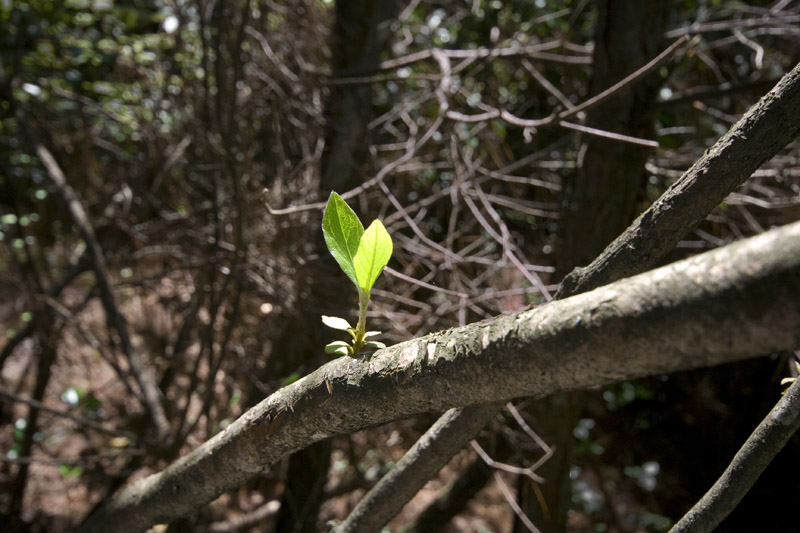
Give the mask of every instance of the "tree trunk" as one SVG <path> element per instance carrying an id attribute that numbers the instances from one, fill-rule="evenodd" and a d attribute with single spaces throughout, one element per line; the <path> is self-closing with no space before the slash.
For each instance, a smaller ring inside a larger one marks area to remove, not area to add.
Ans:
<path id="1" fill-rule="evenodd" d="M 332 190 L 342 192 L 358 185 L 360 180 L 356 170 L 364 154 L 366 126 L 371 112 L 371 85 L 332 85 L 328 109 L 328 122 L 319 189 L 323 198 Z M 344 297 L 351 288 L 338 283 L 343 276 L 327 252 L 320 230 L 313 237 L 314 253 L 321 260 L 308 262 L 298 269 L 301 286 L 301 306 L 294 322 L 278 346 L 278 351 L 285 343 L 298 347 L 293 358 L 294 364 L 317 360 L 323 355 L 324 337 L 330 332 L 320 322 L 320 310 L 334 302 L 349 301 Z M 332 64 L 334 75 L 343 75 L 377 68 L 381 53 L 388 41 L 388 33 L 383 28 L 393 11 L 394 1 L 345 0 L 336 2 L 332 49 L 333 53 Z M 276 523 L 276 532 L 314 533 L 320 529 L 317 519 L 324 497 L 324 489 L 330 464 L 331 442 L 326 439 L 292 455 L 289 460 L 285 488 Z M 302 292 L 310 296 L 303 298 Z"/>
<path id="2" fill-rule="evenodd" d="M 645 163 L 652 152 L 650 148 L 588 135 L 582 145 L 578 169 L 566 182 L 561 221 L 555 255 L 556 276 L 561 279 L 575 267 L 588 264 L 635 219 L 646 183 Z M 664 34 L 671 3 L 667 1 L 643 2 L 636 0 L 603 0 L 598 3 L 598 17 L 590 95 L 598 94 L 648 62 L 666 47 Z M 553 396 L 536 403 L 533 409 L 537 432 L 551 445 L 555 445 L 555 453 L 538 473 L 547 480 L 539 489 L 541 497 L 529 478 L 521 476 L 518 482 L 518 497 L 521 508 L 544 533 L 559 533 L 566 530 L 566 519 L 571 500 L 570 469 L 572 461 L 573 429 L 578 419 L 582 403 L 581 392 Z M 604 103 L 586 112 L 588 126 L 636 137 L 651 138 L 653 134 L 653 102 L 660 84 L 659 75 L 655 73 L 624 89 Z M 517 518 L 514 532 L 528 532 L 527 527 Z"/>
<path id="3" fill-rule="evenodd" d="M 326 136 L 326 149 L 323 155 L 322 188 L 343 192 L 358 185 L 360 180 L 355 174 L 358 162 L 364 157 L 366 145 L 363 141 L 371 108 L 371 84 L 332 85 L 328 110 L 328 130 Z M 390 0 L 345 0 L 336 2 L 332 49 L 333 53 L 332 64 L 334 76 L 351 76 L 371 73 L 378 67 L 381 54 L 385 51 L 389 36 L 387 24 L 394 11 L 394 2 Z"/>

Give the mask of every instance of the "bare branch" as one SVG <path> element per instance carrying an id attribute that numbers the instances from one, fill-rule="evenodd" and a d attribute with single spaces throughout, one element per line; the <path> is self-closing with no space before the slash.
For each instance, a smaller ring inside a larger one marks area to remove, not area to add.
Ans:
<path id="1" fill-rule="evenodd" d="M 118 430 L 113 428 L 109 428 L 92 420 L 72 414 L 71 412 L 51 407 L 46 404 L 31 398 L 26 398 L 6 390 L 0 389 L 0 397 L 4 398 L 13 402 L 17 402 L 26 404 L 36 409 L 53 414 L 60 417 L 66 418 L 90 429 L 110 435 L 124 437 L 136 442 L 137 437 L 132 433 Z"/>
<path id="2" fill-rule="evenodd" d="M 533 533 L 540 533 L 540 531 L 530 520 L 517 502 L 515 497 L 502 479 L 502 477 L 496 472 L 494 478 L 504 496 L 514 512 L 520 519 L 529 531 Z"/>
<path id="3" fill-rule="evenodd" d="M 696 505 L 671 529 L 669 533 L 702 533 L 714 531 L 738 504 L 747 493 L 773 459 L 800 428 L 800 380 L 796 380 L 793 384 L 745 442 L 723 474 Z"/>
<path id="4" fill-rule="evenodd" d="M 576 269 L 564 279 L 560 292 L 571 294 L 595 287 L 649 268 L 671 250 L 690 228 L 695 225 L 737 188 L 758 168 L 800 134 L 800 63 L 755 105 L 664 194 L 646 211 L 589 266 Z"/>
<path id="5" fill-rule="evenodd" d="M 689 37 L 684 35 L 653 59 L 615 84 L 593 97 L 576 106 L 572 105 L 559 93 L 528 63 L 526 67 L 533 77 L 539 81 L 549 92 L 554 93 L 559 100 L 568 104 L 566 110 L 555 112 L 548 117 L 537 119 L 524 119 L 516 116 L 506 110 L 502 110 L 483 104 L 484 112 L 479 114 L 470 115 L 455 111 L 447 111 L 447 119 L 463 122 L 479 122 L 499 118 L 510 124 L 525 128 L 535 129 L 555 123 L 562 127 L 619 141 L 657 148 L 659 144 L 655 141 L 633 137 L 569 122 L 563 119 L 585 111 L 598 105 L 612 97 L 624 88 L 638 81 L 669 59 L 676 50 L 689 41 Z M 449 75 L 449 71 L 442 70 L 443 80 Z M 698 39 L 696 37 L 688 46 L 693 46 Z M 441 52 L 437 51 L 440 57 Z"/>
<path id="6" fill-rule="evenodd" d="M 740 19 L 696 24 L 672 30 L 664 34 L 668 38 L 674 38 L 682 35 L 715 32 L 745 28 L 751 28 L 765 26 L 771 27 L 795 24 L 800 21 L 800 15 L 781 15 L 783 16 L 771 17 L 767 16 L 747 19 Z"/>
<path id="7" fill-rule="evenodd" d="M 407 144 L 405 153 L 379 170 L 376 175 L 357 187 L 339 195 L 344 199 L 347 200 L 352 198 L 371 188 L 377 184 L 382 184 L 385 177 L 389 175 L 402 165 L 408 162 L 433 135 L 439 128 L 444 120 L 440 115 L 419 139 L 410 138 Z M 266 202 L 268 189 L 264 189 L 262 195 L 266 206 L 269 213 L 274 216 L 291 214 L 311 210 L 323 210 L 327 202 L 321 202 L 290 207 L 282 209 L 275 209 Z"/>
<path id="8" fill-rule="evenodd" d="M 648 140 L 621 134 L 569 122 L 563 120 L 558 122 L 560 126 L 577 131 L 610 139 L 639 145 L 654 148 L 659 148 L 659 142 Z"/>
<path id="9" fill-rule="evenodd" d="M 475 59 L 524 56 L 535 60 L 569 64 L 587 64 L 591 62 L 591 58 L 587 55 L 568 55 L 548 53 L 548 51 L 563 47 L 564 43 L 560 39 L 547 42 L 528 45 L 497 48 L 489 48 L 483 47 L 475 49 L 427 49 L 382 62 L 377 69 L 353 69 L 338 72 L 338 79 L 347 79 L 351 76 L 363 76 L 382 71 L 391 70 L 434 58 L 435 54 L 440 53 L 451 59 Z"/>
<path id="10" fill-rule="evenodd" d="M 544 483 L 545 479 L 535 473 L 535 468 L 523 468 L 496 461 L 490 457 L 488 453 L 483 449 L 477 441 L 473 440 L 471 443 L 472 448 L 487 465 L 491 468 L 504 471 L 518 475 L 525 475 L 535 482 L 540 483 Z"/>
<path id="11" fill-rule="evenodd" d="M 800 346 L 800 223 L 794 224 L 589 292 L 529 310 L 411 340 L 360 358 L 344 357 L 324 365 L 311 374 L 271 395 L 205 444 L 162 471 L 124 489 L 86 522 L 81 531 L 134 531 L 187 514 L 297 450 L 319 440 L 428 411 L 525 396 L 541 397 L 560 392 L 732 361 Z"/>
<path id="12" fill-rule="evenodd" d="M 448 462 L 453 456 L 452 448 L 461 449 L 463 445 L 461 434 L 474 435 L 486 424 L 483 418 L 459 416 L 460 410 L 452 409 L 440 418 L 440 422 L 423 435 L 404 455 L 394 468 L 385 475 L 380 480 L 358 504 L 343 522 L 336 527 L 335 533 L 345 533 L 377 531 L 390 521 L 416 493 L 419 485 L 423 485 L 438 473 L 444 463 Z M 410 484 L 404 479 L 400 480 L 399 476 L 405 477 L 410 464 L 414 465 L 413 474 L 418 483 Z M 502 407 L 502 401 L 480 406 L 495 415 Z"/>
<path id="13" fill-rule="evenodd" d="M 169 424 L 161 400 L 161 395 L 154 378 L 144 367 L 141 356 L 131 341 L 126 321 L 118 307 L 109 278 L 103 251 L 95 235 L 94 229 L 77 195 L 67 182 L 66 176 L 52 154 L 44 145 L 33 130 L 19 105 L 15 105 L 16 115 L 24 132 L 51 180 L 57 188 L 86 244 L 101 294 L 101 298 L 109 323 L 113 324 L 119 336 L 121 348 L 129 363 L 132 372 L 143 394 L 145 405 L 152 420 L 160 441 L 166 438 L 169 433 Z"/>
<path id="14" fill-rule="evenodd" d="M 667 229 L 674 231 L 676 227 L 688 228 L 696 224 L 714 208 L 724 196 L 745 181 L 752 171 L 748 166 L 730 165 L 724 159 L 731 151 L 723 149 L 729 137 L 751 137 L 747 132 L 769 130 L 787 110 L 782 106 L 789 105 L 789 116 L 800 121 L 800 89 L 797 82 L 798 66 L 771 93 L 764 98 L 725 136 L 709 151 L 700 172 L 687 172 L 683 179 L 684 185 L 668 192 L 608 248 L 615 246 L 619 251 L 598 266 L 597 261 L 588 267 L 574 271 L 565 280 L 556 298 L 564 298 L 645 270 L 662 259 L 682 236 L 685 230 L 678 229 L 669 246 L 660 245 Z M 427 431 L 438 433 L 450 443 L 450 456 L 446 458 L 444 453 L 416 458 L 429 470 L 437 471 L 474 436 L 462 433 L 460 442 L 447 432 L 438 430 L 438 421 Z M 464 423 L 482 420 L 484 425 L 496 415 L 489 406 L 468 406 L 447 413 L 447 424 L 455 428 Z M 670 225 L 651 227 L 649 231 L 643 231 L 640 226 L 646 215 L 659 205 L 669 205 Z M 765 147 L 756 145 L 755 150 L 765 150 L 760 156 L 749 157 L 760 162 L 774 155 L 782 146 L 790 141 L 789 134 L 784 133 Z M 715 196 L 689 193 L 695 189 L 706 190 L 721 182 L 729 187 Z M 394 471 L 395 485 L 401 477 L 405 483 L 414 483 L 414 477 L 410 471 L 403 476 L 399 462 Z M 747 160 L 749 147 L 739 145 L 735 157 Z M 402 466 L 411 470 L 419 467 L 410 461 Z M 780 106 L 774 101 L 785 99 L 789 99 Z M 432 464 L 438 457 L 440 461 L 436 469 Z M 422 488 L 420 483 L 412 493 Z M 744 120 L 752 115 L 752 120 Z"/>
<path id="15" fill-rule="evenodd" d="M 615 94 L 623 88 L 636 82 L 669 59 L 673 52 L 689 40 L 688 36 L 684 36 L 676 41 L 661 53 L 646 64 L 607 89 L 576 106 L 570 108 L 559 114 L 559 119 L 563 119 L 589 109 L 595 107 Z M 692 48 L 697 41 L 695 40 L 688 46 Z"/>

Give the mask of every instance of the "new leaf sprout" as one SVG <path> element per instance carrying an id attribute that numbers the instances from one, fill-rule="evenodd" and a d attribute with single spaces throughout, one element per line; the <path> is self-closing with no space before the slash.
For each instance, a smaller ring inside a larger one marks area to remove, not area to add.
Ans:
<path id="1" fill-rule="evenodd" d="M 356 354 L 364 347 L 377 349 L 386 347 L 382 342 L 365 340 L 381 332 L 366 330 L 366 315 L 371 289 L 391 257 L 393 249 L 392 241 L 382 222 L 376 219 L 365 229 L 355 213 L 336 192 L 332 192 L 327 203 L 323 217 L 322 228 L 326 244 L 330 252 L 344 272 L 356 286 L 358 292 L 359 310 L 358 324 L 353 328 L 346 319 L 322 315 L 323 324 L 331 328 L 348 332 L 352 339 L 351 345 L 344 341 L 334 341 L 326 346 L 326 353 L 341 355 Z"/>

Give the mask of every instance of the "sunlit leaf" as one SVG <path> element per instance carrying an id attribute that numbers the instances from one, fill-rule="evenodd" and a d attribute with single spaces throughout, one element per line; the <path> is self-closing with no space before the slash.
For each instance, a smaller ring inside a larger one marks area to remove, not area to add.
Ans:
<path id="1" fill-rule="evenodd" d="M 367 341 L 362 345 L 366 348 L 371 348 L 376 350 L 386 348 L 386 346 L 384 343 L 377 341 Z"/>
<path id="2" fill-rule="evenodd" d="M 382 333 L 379 331 L 368 331 L 364 333 L 364 338 L 380 335 Z"/>
<path id="3" fill-rule="evenodd" d="M 348 331 L 352 329 L 350 325 L 347 320 L 339 317 L 334 317 L 330 316 L 322 315 L 322 322 L 327 326 L 331 328 L 339 330 Z"/>
<path id="4" fill-rule="evenodd" d="M 392 240 L 381 221 L 376 219 L 363 234 L 359 243 L 353 262 L 357 284 L 364 292 L 369 292 L 383 269 L 388 262 L 392 254 L 393 248 Z"/>
<path id="5" fill-rule="evenodd" d="M 328 249 L 347 276 L 358 286 L 354 266 L 354 258 L 357 252 L 364 230 L 363 226 L 355 213 L 337 193 L 332 192 L 330 196 L 324 213 L 322 226 L 324 238 Z"/>
<path id="6" fill-rule="evenodd" d="M 334 341 L 325 346 L 325 351 L 327 354 L 346 355 L 350 354 L 352 352 L 352 348 L 344 341 Z"/>

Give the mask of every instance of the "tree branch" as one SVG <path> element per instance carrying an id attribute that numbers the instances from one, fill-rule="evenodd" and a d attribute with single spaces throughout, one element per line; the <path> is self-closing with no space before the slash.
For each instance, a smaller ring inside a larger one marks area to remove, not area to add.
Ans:
<path id="1" fill-rule="evenodd" d="M 443 464 L 448 462 L 464 445 L 464 436 L 475 436 L 487 423 L 486 419 L 496 416 L 505 403 L 501 400 L 497 402 L 482 404 L 462 409 L 451 409 L 440 418 L 403 456 L 398 462 L 359 502 L 347 518 L 333 530 L 337 533 L 350 533 L 358 531 L 380 531 L 414 496 L 422 487 L 440 471 Z"/>
<path id="2" fill-rule="evenodd" d="M 572 294 L 600 286 L 650 268 L 671 251 L 688 230 L 704 218 L 711 210 L 746 181 L 752 173 L 800 134 L 800 62 L 765 96 L 754 106 L 665 193 L 587 267 L 574 269 L 563 281 L 559 293 Z"/>
<path id="3" fill-rule="evenodd" d="M 714 531 L 717 527 L 739 503 L 773 459 L 800 428 L 800 380 L 796 380 L 781 399 L 759 425 L 746 441 L 722 475 L 709 490 L 677 524 L 671 529 L 669 533 L 702 533 Z"/>
<path id="4" fill-rule="evenodd" d="M 559 392 L 728 362 L 800 346 L 800 222 L 598 289 L 522 312 L 413 339 L 365 357 L 337 359 L 268 397 L 215 437 L 164 470 L 122 490 L 85 523 L 81 532 L 133 531 L 184 516 L 296 450 L 333 435 L 347 433 L 425 412 L 524 396 L 542 397 Z"/>
<path id="5" fill-rule="evenodd" d="M 789 73 L 692 167 L 589 266 L 577 269 L 568 275 L 555 297 L 562 299 L 622 278 L 643 272 L 664 258 L 690 228 L 698 223 L 731 192 L 744 183 L 756 168 L 795 138 L 798 133 L 787 128 L 775 130 L 775 124 L 783 124 L 784 116 L 793 121 L 788 124 L 800 124 L 800 64 Z M 438 472 L 477 432 L 465 433 L 467 427 L 485 426 L 499 411 L 486 405 L 474 405 L 455 410 L 436 422 L 410 450 L 413 454 L 410 459 L 398 462 L 385 482 L 381 480 L 362 500 L 353 511 L 359 518 L 348 518 L 340 527 L 340 531 L 369 531 L 379 517 L 394 516 L 409 500 L 401 501 L 399 494 L 415 494 L 424 485 L 412 470 Z M 447 440 L 447 446 L 430 446 L 428 438 L 434 434 Z M 740 141 L 731 146 L 732 140 L 749 139 L 753 144 L 742 145 Z M 393 497 L 379 501 L 379 495 L 391 493 Z M 461 433 L 459 438 L 454 438 L 451 433 Z"/>

